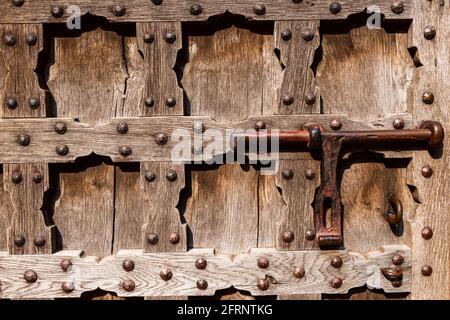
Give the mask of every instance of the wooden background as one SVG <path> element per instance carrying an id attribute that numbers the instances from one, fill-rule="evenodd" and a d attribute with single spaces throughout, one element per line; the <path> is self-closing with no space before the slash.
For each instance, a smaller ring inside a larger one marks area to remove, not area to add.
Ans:
<path id="1" fill-rule="evenodd" d="M 6 13 L 0 20 L 1 35 L 12 31 L 21 36 L 12 54 L 7 45 L 0 46 L 0 96 L 5 99 L 11 87 L 23 94 L 18 110 L 2 109 L 2 118 L 45 117 L 70 118 L 91 126 L 106 124 L 116 117 L 173 116 L 207 116 L 228 126 L 263 115 L 346 114 L 350 120 L 370 126 L 377 123 L 388 128 L 389 115 L 406 113 L 407 126 L 415 126 L 423 120 L 437 120 L 449 129 L 450 75 L 450 3 L 446 1 L 404 1 L 407 5 L 402 20 L 390 11 L 391 1 L 377 1 L 390 19 L 378 30 L 365 27 L 366 14 L 347 15 L 363 11 L 369 1 L 355 1 L 355 9 L 345 6 L 351 1 L 342 1 L 345 10 L 339 20 L 326 19 L 329 7 L 319 8 L 317 16 L 302 12 L 298 17 L 290 15 L 287 10 L 250 22 L 239 15 L 225 14 L 204 4 L 207 9 L 195 22 L 153 22 L 155 15 L 144 16 L 132 9 L 126 18 L 116 18 L 99 6 L 91 10 L 121 23 L 111 23 L 101 17 L 83 16 L 82 31 L 69 32 L 63 24 L 39 24 L 53 21 L 46 12 L 32 18 L 25 13 L 12 21 L 10 2 L 2 0 L 0 6 Z M 22 171 L 30 174 L 38 167 L 44 174 L 45 183 L 38 190 L 30 184 L 24 185 L 25 200 L 13 190 L 9 177 L 16 165 L 3 163 L 0 184 L 0 251 L 8 251 L 12 254 L 49 253 L 59 250 L 82 250 L 89 256 L 105 257 L 126 249 L 178 251 L 194 248 L 215 248 L 218 253 L 233 255 L 247 252 L 252 248 L 276 248 L 280 250 L 318 250 L 316 243 L 304 239 L 305 232 L 313 227 L 311 203 L 319 183 L 320 163 L 300 155 L 281 161 L 279 174 L 272 176 L 262 175 L 258 166 L 234 164 L 211 166 L 195 164 L 183 166 L 162 162 L 113 162 L 108 157 L 89 155 L 69 164 L 21 164 Z M 342 161 L 340 168 L 344 213 L 344 249 L 363 253 L 394 244 L 409 246 L 412 250 L 412 294 L 388 294 L 362 286 L 344 294 L 279 295 L 278 299 L 450 299 L 449 253 L 448 184 L 449 151 L 447 138 L 440 157 L 424 151 L 402 152 L 394 158 L 372 153 L 355 154 Z M 11 241 L 7 231 L 24 228 L 31 234 L 38 232 L 50 235 L 53 225 L 54 249 L 47 245 L 37 251 L 28 245 L 20 252 L 11 251 Z M 393 195 L 401 199 L 405 210 L 402 230 L 393 232 L 383 216 L 388 208 L 388 198 Z M 181 239 L 175 246 L 163 240 L 155 249 L 146 244 L 145 233 L 156 229 L 164 240 L 177 231 Z M 231 289 L 215 293 L 219 299 L 255 299 L 246 292 Z M 21 107 L 30 91 L 41 99 L 41 107 L 37 110 Z M 147 170 L 155 171 L 160 179 L 150 187 L 142 175 Z M 39 36 L 37 45 L 29 47 L 22 40 L 31 30 Z M 115 295 L 100 291 L 82 295 L 87 298 L 116 299 Z M 175 169 L 179 177 L 173 185 L 164 180 L 165 171 Z M 288 246 L 279 235 L 290 229 L 297 236 Z M 438 30 L 434 39 L 426 40 L 423 34 L 428 25 Z M 424 240 L 420 234 L 426 225 L 435 231 L 431 240 Z M 284 106 L 280 98 L 287 92 L 296 97 L 292 105 Z M 175 42 L 170 44 L 162 40 L 168 29 L 177 35 Z M 420 173 L 426 164 L 433 168 L 433 176 L 426 180 Z M 433 92 L 435 98 L 432 104 L 424 103 L 422 97 L 425 91 Z M 168 93 L 177 100 L 176 106 L 168 109 L 164 104 Z M 295 177 L 287 182 L 281 176 L 283 169 L 292 169 Z M 425 278 L 421 273 L 422 265 L 432 265 L 433 274 Z M 293 35 L 290 41 L 281 40 L 280 32 L 289 28 Z M 152 94 L 156 106 L 146 109 L 142 102 Z M 155 40 L 152 46 L 142 40 L 146 33 L 154 34 Z M 306 30 L 314 35 L 313 41 L 305 41 L 301 35 Z M 309 169 L 316 173 L 314 180 L 305 179 L 304 172 Z M 312 105 L 304 101 L 307 96 L 317 97 Z M 206 22 L 207 15 L 219 14 Z M 170 12 L 180 20 L 189 19 Z"/>

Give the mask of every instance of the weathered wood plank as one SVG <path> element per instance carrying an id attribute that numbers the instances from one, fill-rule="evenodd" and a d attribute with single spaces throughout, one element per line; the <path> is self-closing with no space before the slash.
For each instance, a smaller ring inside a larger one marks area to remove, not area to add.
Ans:
<path id="1" fill-rule="evenodd" d="M 211 138 L 218 131 L 221 135 L 218 141 L 226 137 L 226 129 L 236 128 L 245 130 L 254 128 L 256 122 L 262 119 L 266 125 L 267 129 L 302 129 L 306 124 L 316 123 L 328 128 L 332 119 L 339 119 L 343 124 L 343 130 L 361 130 L 368 129 L 372 130 L 391 129 L 393 118 L 398 117 L 405 119 L 405 128 L 412 128 L 410 115 L 403 114 L 384 117 L 367 123 L 350 120 L 344 115 L 317 115 L 265 116 L 251 117 L 246 121 L 228 124 L 214 121 L 209 117 L 158 117 L 136 118 L 115 118 L 106 124 L 93 127 L 70 119 L 50 118 L 40 120 L 30 119 L 18 119 L 0 120 L 0 162 L 4 163 L 25 162 L 38 162 L 47 161 L 51 163 L 62 163 L 72 161 L 79 157 L 90 155 L 93 151 L 98 155 L 109 156 L 114 162 L 155 161 L 166 161 L 171 159 L 171 154 L 179 139 L 171 139 L 172 133 L 179 129 L 184 130 L 188 137 L 193 133 L 194 122 L 201 121 L 205 128 L 204 139 L 205 147 L 214 142 Z M 29 134 L 31 143 L 25 148 L 16 143 L 18 134 Z M 387 157 L 410 157 L 411 151 L 401 151 L 399 152 L 384 152 Z M 166 145 L 159 145 L 155 140 L 155 136 L 159 133 L 164 133 L 169 137 Z M 129 130 L 127 134 L 121 134 L 117 132 L 117 125 L 122 122 L 127 122 Z M 55 132 L 55 125 L 60 122 L 65 123 L 67 130 L 65 134 L 59 134 Z M 56 146 L 68 146 L 68 154 L 65 156 L 56 154 Z M 131 148 L 132 152 L 129 156 L 121 156 L 119 147 L 127 146 Z M 311 159 L 307 152 L 297 154 L 297 159 Z M 286 154 L 286 158 L 295 159 L 295 154 Z M 224 144 L 225 152 L 227 144 L 225 139 Z M 283 159 L 283 153 L 279 157 Z"/>
<path id="2" fill-rule="evenodd" d="M 45 217 L 47 213 L 43 207 L 44 194 L 49 187 L 48 168 L 48 164 L 36 163 L 34 164 L 12 164 L 4 165 L 3 183 L 6 191 L 9 195 L 9 200 L 12 206 L 12 210 L 10 213 L 10 225 L 7 232 L 7 243 L 9 254 L 39 254 L 52 253 L 53 246 L 52 227 L 47 227 Z"/>
<path id="3" fill-rule="evenodd" d="M 21 117 L 42 117 L 46 115 L 45 96 L 45 92 L 40 88 L 38 78 L 35 72 L 38 62 L 38 55 L 43 48 L 43 36 L 42 25 L 10 24 L 0 24 L 0 31 L 1 40 L 0 45 L 0 53 L 2 58 L 0 60 L 0 100 L 2 104 L 0 111 L 0 117 L 4 118 Z"/>
<path id="4" fill-rule="evenodd" d="M 100 260 L 96 257 L 88 256 L 81 258 L 77 252 L 65 251 L 52 255 L 16 256 L 0 255 L 0 267 L 5 271 L 0 274 L 1 287 L 0 298 L 75 297 L 79 297 L 82 292 L 99 288 L 125 297 L 151 295 L 165 296 L 182 295 L 198 296 L 211 295 L 216 291 L 234 286 L 237 290 L 246 290 L 255 295 L 332 293 L 345 293 L 350 289 L 366 285 L 382 289 L 388 292 L 409 292 L 411 285 L 411 250 L 406 246 L 385 246 L 382 250 L 364 254 L 346 251 L 278 251 L 271 249 L 252 249 L 249 253 L 231 256 L 215 254 L 213 249 L 197 249 L 182 253 L 143 253 L 138 250 L 126 250 Z M 382 275 L 381 268 L 390 267 L 392 258 L 397 253 L 405 257 L 405 261 L 401 267 L 403 274 L 403 286 L 395 287 Z M 21 279 L 25 270 L 33 270 L 39 276 L 35 283 L 30 284 Z M 293 274 L 293 269 L 301 265 L 305 270 L 305 277 L 298 279 Z M 131 259 L 134 263 L 133 271 L 128 272 L 123 269 L 122 264 L 125 259 Z M 160 276 L 160 271 L 168 267 L 172 273 L 171 280 L 164 281 Z M 67 273 L 61 270 L 60 263 L 62 259 L 70 259 L 72 264 Z M 268 258 L 269 264 L 267 269 L 257 268 L 257 260 L 261 257 Z M 194 264 L 199 257 L 207 261 L 207 268 L 199 271 Z M 257 287 L 257 279 L 269 279 L 269 288 L 262 290 Z M 121 287 L 125 280 L 132 280 L 135 286 L 134 290 L 126 291 Z M 75 288 L 72 292 L 63 292 L 61 287 L 64 282 L 72 282 Z M 342 267 L 338 269 L 331 266 L 331 260 L 339 256 L 343 261 Z M 342 278 L 342 286 L 334 289 L 329 282 L 336 277 Z M 209 286 L 204 290 L 197 289 L 196 280 L 206 280 Z"/>
<path id="5" fill-rule="evenodd" d="M 7 231 L 11 224 L 11 216 L 14 209 L 13 209 L 9 195 L 9 194 L 4 187 L 3 166 L 0 166 L 1 173 L 0 176 L 0 204 L 1 202 L 0 211 L 0 251 L 8 251 L 7 240 L 8 236 L 7 235 Z"/>
<path id="6" fill-rule="evenodd" d="M 412 299 L 450 299 L 450 276 L 449 269 L 450 253 L 449 242 L 450 238 L 448 212 L 450 205 L 449 196 L 449 185 L 446 179 L 448 175 L 450 164 L 450 144 L 448 136 L 450 128 L 450 114 L 449 110 L 450 100 L 450 66 L 449 61 L 450 43 L 448 36 L 450 29 L 450 4 L 446 1 L 442 6 L 439 1 L 433 2 L 424 2 L 416 1 L 418 10 L 410 32 L 411 46 L 417 47 L 416 58 L 420 66 L 416 68 L 411 98 L 411 105 L 415 123 L 419 124 L 424 116 L 433 117 L 441 122 L 447 135 L 441 148 L 432 152 L 422 151 L 415 151 L 413 160 L 409 168 L 411 177 L 410 184 L 417 188 L 415 196 L 418 203 L 412 222 L 412 244 L 414 248 L 412 295 Z M 433 39 L 427 40 L 424 36 L 425 29 L 433 27 L 437 34 Z M 427 165 L 432 168 L 434 174 L 429 178 L 425 178 L 420 171 Z M 432 238 L 426 241 L 422 236 L 422 232 L 425 227 L 430 227 L 433 233 Z M 426 91 L 434 95 L 434 102 L 425 103 L 423 97 Z M 431 266 L 432 273 L 429 277 L 422 274 L 422 266 Z"/>
<path id="7" fill-rule="evenodd" d="M 130 21 L 128 22 L 145 21 L 205 21 L 209 16 L 222 14 L 227 11 L 245 16 L 253 20 L 267 20 L 344 19 L 349 15 L 362 12 L 369 6 L 374 5 L 378 6 L 387 19 L 409 19 L 413 17 L 414 9 L 412 0 L 403 0 L 405 10 L 399 14 L 393 13 L 391 9 L 391 1 L 381 0 L 340 0 L 342 10 L 337 14 L 332 14 L 329 9 L 330 1 L 324 0 L 305 1 L 298 3 L 282 0 L 268 0 L 264 1 L 265 9 L 265 14 L 259 15 L 254 12 L 255 2 L 251 0 L 225 0 L 221 1 L 211 0 L 200 0 L 196 2 L 202 6 L 203 10 L 201 14 L 196 15 L 190 14 L 190 6 L 194 3 L 189 0 L 164 0 L 161 5 L 154 5 L 151 1 L 129 0 L 120 5 L 126 8 L 124 15 L 116 16 L 112 9 L 121 4 L 115 1 L 107 0 L 100 2 L 93 0 L 78 0 L 69 4 L 79 6 L 82 14 L 88 12 L 94 15 L 103 16 L 115 22 Z M 59 5 L 66 9 L 67 2 L 60 0 L 27 0 L 22 7 L 16 7 L 9 1 L 0 2 L 0 11 L 3 12 L 0 23 L 56 23 L 65 22 L 71 13 L 66 12 L 59 18 L 53 18 L 49 9 L 54 5 Z"/>

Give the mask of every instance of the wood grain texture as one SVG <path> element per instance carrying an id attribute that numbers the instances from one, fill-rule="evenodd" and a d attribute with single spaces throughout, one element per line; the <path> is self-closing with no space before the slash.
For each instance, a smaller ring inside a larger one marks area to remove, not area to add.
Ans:
<path id="1" fill-rule="evenodd" d="M 277 102 L 278 108 L 271 114 L 290 114 L 313 113 L 320 113 L 320 98 L 319 91 L 314 82 L 314 75 L 311 66 L 313 62 L 315 53 L 320 44 L 319 25 L 319 21 L 275 21 L 274 34 L 276 45 L 276 49 L 279 50 L 279 62 L 284 68 L 279 81 L 281 87 L 277 87 Z M 292 104 L 287 105 L 282 101 L 284 96 L 291 96 L 293 100 Z M 290 31 L 292 36 L 290 40 L 282 39 L 282 32 Z M 314 96 L 316 101 L 312 104 L 308 104 L 304 101 L 307 96 Z M 309 33 L 315 38 L 305 40 L 304 35 Z"/>
<path id="2" fill-rule="evenodd" d="M 178 85 L 177 77 L 173 69 L 175 66 L 178 52 L 182 46 L 182 42 L 181 23 L 175 22 L 157 22 L 153 23 L 136 23 L 136 34 L 138 42 L 138 46 L 145 63 L 145 74 L 144 79 L 145 83 L 144 94 L 144 98 L 141 102 L 141 114 L 145 116 L 179 115 L 183 115 L 183 91 Z M 150 107 L 144 106 L 144 100 L 152 97 L 154 104 Z M 168 106 L 166 101 L 169 97 L 175 99 L 176 106 Z M 143 40 L 145 35 L 151 35 L 154 39 L 151 43 L 147 43 Z M 166 34 L 174 34 L 176 38 L 174 41 L 166 41 Z"/>
<path id="3" fill-rule="evenodd" d="M 43 208 L 44 194 L 49 187 L 48 169 L 48 165 L 36 163 L 34 164 L 14 164 L 4 165 L 3 184 L 6 191 L 9 195 L 9 200 L 12 206 L 12 210 L 10 213 L 10 225 L 7 231 L 7 243 L 9 254 L 45 254 L 52 253 L 53 246 L 52 227 L 47 227 L 45 217 L 49 218 Z M 26 242 L 21 246 L 15 245 L 14 240 L 16 236 L 23 236 Z M 34 240 L 41 237 L 45 240 L 42 246 L 35 245 Z M 21 179 L 20 183 L 13 182 L 12 176 L 21 174 Z M 41 181 L 37 184 L 32 178 L 39 173 L 41 176 Z"/>
<path id="4" fill-rule="evenodd" d="M 205 148 L 215 142 L 212 138 L 217 131 L 222 135 L 218 137 L 219 142 L 226 137 L 226 129 L 253 129 L 257 120 L 263 120 L 266 124 L 267 129 L 278 129 L 283 130 L 302 129 L 305 125 L 315 123 L 323 126 L 328 130 L 331 119 L 339 119 L 343 124 L 343 130 L 376 130 L 391 129 L 393 119 L 400 117 L 405 119 L 405 128 L 412 128 L 411 116 L 406 114 L 384 116 L 369 122 L 360 122 L 351 120 L 345 115 L 316 115 L 266 116 L 250 117 L 245 121 L 234 123 L 215 122 L 209 116 L 197 117 L 153 117 L 131 118 L 115 118 L 108 123 L 94 127 L 66 118 L 49 118 L 40 120 L 32 119 L 19 119 L 0 120 L 0 162 L 4 163 L 25 162 L 38 162 L 47 161 L 51 163 L 62 163 L 72 161 L 79 157 L 86 156 L 92 153 L 109 157 L 116 162 L 155 161 L 166 161 L 171 159 L 173 149 L 179 142 L 178 137 L 172 135 L 175 130 L 181 129 L 189 137 L 193 132 L 193 126 L 196 121 L 201 121 L 206 129 L 203 137 Z M 29 146 L 23 147 L 17 144 L 17 134 L 25 133 L 31 136 L 31 142 Z M 280 154 L 280 159 L 311 159 L 308 152 L 301 152 L 296 155 L 292 153 L 284 155 Z M 407 157 L 411 155 L 411 151 L 382 151 L 388 157 Z M 165 133 L 169 138 L 167 144 L 161 146 L 156 143 L 155 136 L 159 133 Z M 56 133 L 54 127 L 57 122 L 65 122 L 68 131 L 62 135 Z M 69 149 L 68 156 L 59 156 L 54 149 L 59 145 L 67 145 Z M 129 130 L 127 134 L 119 134 L 116 127 L 121 121 L 128 124 Z M 129 146 L 132 150 L 132 155 L 125 157 L 121 155 L 118 149 L 123 146 Z M 217 149 L 216 154 L 221 154 L 229 149 L 225 139 L 223 150 Z M 187 160 L 191 158 L 188 152 Z M 204 158 L 209 159 L 207 154 Z"/>
<path id="5" fill-rule="evenodd" d="M 119 4 L 116 0 L 108 0 L 100 2 L 93 0 L 78 0 L 70 4 L 80 6 L 82 14 L 88 12 L 94 15 L 106 17 L 110 20 L 119 22 L 128 21 L 132 22 L 141 21 L 202 21 L 213 15 L 223 14 L 227 11 L 245 16 L 253 20 L 276 20 L 323 19 L 345 19 L 348 15 L 363 12 L 368 6 L 375 5 L 379 7 L 387 19 L 411 19 L 414 13 L 413 0 L 403 0 L 405 7 L 404 13 L 396 14 L 391 11 L 391 1 L 379 0 L 341 0 L 342 10 L 338 15 L 331 14 L 329 10 L 330 1 L 324 0 L 305 1 L 298 4 L 283 0 L 265 0 L 266 13 L 262 15 L 255 14 L 253 8 L 256 3 L 252 0 L 225 0 L 221 1 L 209 0 L 199 0 L 195 2 L 203 6 L 203 12 L 199 15 L 192 15 L 189 10 L 192 0 L 164 0 L 163 4 L 156 6 L 149 1 L 135 0 L 129 0 L 122 4 L 126 7 L 126 12 L 123 16 L 117 17 L 113 14 L 113 7 Z M 62 18 L 53 18 L 50 13 L 50 6 L 58 4 L 66 8 L 67 3 L 62 0 L 27 0 L 23 6 L 18 8 L 6 0 L 0 4 L 0 11 L 4 13 L 0 19 L 0 23 L 16 23 L 20 22 L 33 23 L 49 22 L 50 23 L 65 22 L 70 15 L 66 11 Z"/>
<path id="6" fill-rule="evenodd" d="M 38 62 L 38 55 L 43 48 L 43 38 L 42 25 L 10 24 L 0 24 L 0 34 L 2 41 L 0 41 L 0 99 L 2 106 L 0 109 L 0 117 L 4 118 L 25 117 L 44 117 L 46 114 L 45 97 L 45 91 L 40 88 L 38 78 L 35 72 Z M 17 103 L 16 107 L 12 109 L 7 107 L 5 100 L 8 98 L 15 98 Z M 39 98 L 39 106 L 32 108 L 29 105 L 29 98 Z M 8 35 L 12 35 L 15 39 L 15 45 L 7 45 L 4 39 Z M 33 34 L 36 36 L 36 43 L 32 45 L 27 44 L 27 37 Z"/>
<path id="7" fill-rule="evenodd" d="M 369 31 L 366 27 L 351 29 L 349 34 L 335 35 L 324 34 L 323 39 L 323 59 L 318 68 L 316 82 L 320 88 L 328 88 L 321 91 L 323 102 L 323 112 L 329 114 L 342 112 L 351 114 L 352 120 L 367 121 L 377 118 L 381 114 L 406 111 L 408 107 L 408 90 L 412 83 L 413 62 L 408 52 L 407 34 L 389 33 L 382 29 Z M 408 218 L 413 207 L 412 198 L 408 190 L 405 167 L 385 160 L 377 160 L 377 155 L 354 155 L 348 162 L 342 163 L 342 171 L 341 191 L 344 208 L 344 244 L 348 250 L 364 251 L 369 246 L 403 242 L 410 245 L 411 237 Z M 399 197 L 404 207 L 404 228 L 399 239 L 391 230 L 383 215 L 387 209 L 387 200 L 392 195 Z M 384 162 L 391 168 L 386 168 Z"/>
<path id="8" fill-rule="evenodd" d="M 410 33 L 411 45 L 417 48 L 416 58 L 422 65 L 415 70 L 414 84 L 411 96 L 411 105 L 415 122 L 419 124 L 423 117 L 433 117 L 441 122 L 447 135 L 441 148 L 432 152 L 422 151 L 415 152 L 409 171 L 411 178 L 409 182 L 417 188 L 416 196 L 418 203 L 412 223 L 412 243 L 414 250 L 413 269 L 412 299 L 450 299 L 450 273 L 449 269 L 450 255 L 449 242 L 450 238 L 449 229 L 448 209 L 450 205 L 448 196 L 449 186 L 445 179 L 448 175 L 450 156 L 448 133 L 450 128 L 450 114 L 448 106 L 450 105 L 450 65 L 449 61 L 450 43 L 448 36 L 450 29 L 450 4 L 446 1 L 442 7 L 438 2 L 425 2 L 415 1 L 419 10 L 416 14 Z M 424 29 L 429 26 L 434 26 L 437 32 L 434 40 L 426 40 L 423 35 Z M 422 96 L 425 91 L 433 92 L 435 98 L 434 103 L 430 105 L 423 104 Z M 421 169 L 426 165 L 430 165 L 433 171 L 432 178 L 426 179 L 421 174 Z M 427 226 L 431 227 L 433 231 L 433 237 L 429 240 L 422 239 L 422 229 Z M 426 277 L 421 274 L 421 267 L 428 264 L 433 270 L 431 276 Z"/>
<path id="9" fill-rule="evenodd" d="M 278 251 L 271 249 L 252 249 L 249 253 L 237 255 L 233 257 L 221 254 L 215 254 L 213 249 L 197 249 L 182 253 L 144 253 L 140 251 L 126 250 L 100 260 L 96 257 L 88 256 L 81 258 L 76 251 L 63 251 L 53 255 L 15 256 L 0 255 L 0 267 L 5 271 L 0 274 L 1 287 L 0 298 L 78 297 L 84 292 L 99 288 L 126 297 L 149 295 L 168 296 L 206 296 L 213 295 L 215 291 L 228 288 L 232 286 L 239 290 L 245 290 L 255 295 L 274 295 L 282 293 L 300 294 L 329 293 L 343 293 L 366 284 L 371 287 L 383 289 L 387 292 L 408 292 L 411 287 L 411 250 L 406 246 L 386 246 L 380 251 L 374 251 L 364 254 L 346 251 Z M 402 286 L 395 288 L 382 274 L 379 268 L 392 266 L 391 258 L 395 253 L 405 256 L 405 261 L 401 267 L 403 271 Z M 38 280 L 31 285 L 21 278 L 24 271 L 29 269 L 34 270 L 38 276 Z M 292 269 L 301 264 L 305 269 L 305 277 L 299 280 L 293 276 Z M 132 259 L 136 265 L 132 272 L 123 271 L 122 264 L 123 259 Z M 266 278 L 271 282 L 267 291 L 261 291 L 256 285 L 257 279 Z M 262 256 L 266 257 L 270 263 L 268 269 L 259 269 L 256 264 L 257 259 Z M 64 258 L 71 259 L 72 267 L 68 272 L 62 272 L 59 263 Z M 170 268 L 173 275 L 169 281 L 162 280 L 158 274 L 164 268 Z M 68 281 L 74 283 L 75 289 L 72 293 L 64 293 L 61 289 L 61 284 Z M 121 283 L 125 280 L 132 280 L 135 284 L 135 290 L 128 292 L 122 289 Z M 208 263 L 206 270 L 196 270 L 195 261 L 200 257 L 206 259 Z M 331 266 L 331 259 L 338 256 L 342 258 L 344 264 L 338 269 Z M 342 277 L 342 287 L 335 289 L 331 287 L 330 282 L 334 277 Z M 205 279 L 208 283 L 207 290 L 199 290 L 196 285 L 196 279 Z"/>
<path id="10" fill-rule="evenodd" d="M 184 164 L 178 164 L 167 162 L 154 162 L 152 163 L 141 163 L 141 187 L 144 191 L 141 199 L 145 214 L 144 223 L 142 230 L 142 247 L 145 252 L 161 252 L 186 251 L 187 247 L 187 243 L 186 224 L 182 224 L 180 214 L 176 206 L 178 205 L 180 192 L 185 186 L 185 175 Z M 156 244 L 151 244 L 147 241 L 149 234 L 154 234 L 158 236 L 159 240 Z M 177 177 L 175 181 L 169 181 L 167 174 L 172 171 L 176 172 Z M 173 232 L 179 236 L 179 240 L 176 244 L 169 241 Z M 155 181 L 148 181 L 145 176 L 148 173 L 155 173 Z"/>
<path id="11" fill-rule="evenodd" d="M 4 178 L 3 174 L 3 166 L 1 166 L 0 183 L 0 204 L 1 202 L 0 211 L 0 251 L 8 251 L 7 240 L 8 236 L 7 235 L 7 230 L 11 224 L 11 214 L 14 210 L 10 199 L 9 194 L 4 187 L 4 183 L 3 182 Z"/>

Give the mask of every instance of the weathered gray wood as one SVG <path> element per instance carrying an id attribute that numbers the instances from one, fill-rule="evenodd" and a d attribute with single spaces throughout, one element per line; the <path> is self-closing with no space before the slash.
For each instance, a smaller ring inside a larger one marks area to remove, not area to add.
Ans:
<path id="1" fill-rule="evenodd" d="M 252 249 L 249 253 L 231 256 L 215 254 L 213 249 L 197 249 L 182 253 L 143 253 L 138 250 L 127 250 L 119 252 L 117 256 L 111 256 L 100 259 L 91 256 L 79 257 L 80 252 L 72 251 L 63 251 L 53 255 L 17 256 L 0 255 L 0 267 L 5 271 L 0 274 L 1 285 L 0 298 L 75 297 L 79 297 L 82 292 L 100 288 L 125 297 L 149 295 L 167 296 L 194 295 L 198 296 L 211 295 L 216 291 L 234 286 L 237 290 L 245 290 L 257 295 L 331 293 L 343 293 L 366 284 L 370 287 L 382 289 L 388 292 L 408 292 L 411 287 L 411 250 L 406 246 L 386 246 L 380 251 L 374 251 L 366 254 L 344 251 L 278 251 L 271 249 Z M 379 268 L 390 267 L 392 258 L 396 254 L 400 254 L 406 258 L 401 267 L 403 271 L 402 287 L 394 287 L 382 274 Z M 28 284 L 21 278 L 26 270 L 35 270 L 39 279 L 33 284 Z M 273 280 L 267 291 L 262 291 L 256 285 L 257 280 L 266 276 Z M 59 265 L 62 258 L 69 258 L 73 264 L 68 272 L 63 272 Z M 295 278 L 292 273 L 294 268 L 300 265 L 304 267 L 306 276 L 301 279 Z M 122 261 L 131 258 L 134 262 L 134 271 L 128 272 L 122 269 Z M 125 280 L 132 280 L 135 284 L 135 290 L 128 292 L 122 289 L 121 284 Z M 170 268 L 173 275 L 169 281 L 162 280 L 159 274 L 163 268 Z M 62 282 L 74 282 L 75 290 L 70 293 L 64 293 L 61 288 Z M 259 257 L 267 257 L 270 266 L 266 269 L 259 269 L 256 262 Z M 206 270 L 198 270 L 195 266 L 195 261 L 201 257 L 207 260 Z M 329 281 L 338 276 L 343 280 L 341 288 L 332 288 Z M 331 266 L 331 260 L 339 255 L 343 261 L 342 267 L 338 269 Z M 199 278 L 208 281 L 208 288 L 204 290 L 197 289 L 196 282 Z"/>
<path id="2" fill-rule="evenodd" d="M 39 163 L 33 164 L 12 164 L 4 165 L 3 183 L 6 191 L 9 195 L 9 200 L 12 206 L 12 210 L 10 213 L 10 225 L 7 231 L 7 243 L 9 254 L 37 254 L 52 253 L 53 238 L 52 237 L 52 227 L 47 227 L 44 216 L 48 213 L 40 210 L 43 206 L 44 192 L 49 188 L 48 165 Z M 25 243 L 21 246 L 16 245 L 14 241 L 17 236 L 21 236 L 25 239 Z M 13 176 L 21 175 L 20 183 L 14 183 Z M 42 245 L 36 245 L 35 240 L 43 239 Z M 39 175 L 42 181 L 32 180 Z"/>
<path id="3" fill-rule="evenodd" d="M 381 0 L 341 0 L 342 10 L 339 14 L 332 14 L 329 9 L 330 1 L 324 0 L 304 1 L 297 4 L 291 1 L 281 0 L 267 0 L 263 3 L 267 9 L 265 15 L 256 15 L 253 10 L 256 3 L 252 0 L 225 0 L 221 1 L 211 0 L 200 0 L 196 2 L 202 5 L 204 11 L 199 15 L 191 15 L 189 8 L 193 2 L 189 0 L 165 0 L 160 6 L 154 6 L 151 1 L 133 0 L 124 1 L 122 5 L 126 7 L 126 12 L 123 16 L 117 17 L 113 14 L 113 7 L 121 3 L 111 0 L 99 2 L 94 0 L 78 0 L 69 4 L 79 6 L 82 14 L 89 12 L 94 15 L 104 16 L 113 21 L 191 21 L 206 20 L 209 16 L 223 14 L 227 10 L 235 14 L 243 15 L 254 20 L 287 20 L 310 19 L 345 19 L 348 15 L 363 12 L 368 6 L 375 5 L 379 7 L 387 19 L 412 19 L 414 11 L 412 0 L 402 0 L 405 6 L 404 13 L 396 14 L 391 11 L 391 1 Z M 60 0 L 27 0 L 22 7 L 15 7 L 8 1 L 3 1 L 0 5 L 0 10 L 3 14 L 0 19 L 0 23 L 7 23 L 30 22 L 39 23 L 48 22 L 52 23 L 65 22 L 70 15 L 66 12 L 61 18 L 55 18 L 50 15 L 50 6 L 58 4 L 66 8 L 67 2 Z"/>
<path id="4" fill-rule="evenodd" d="M 409 183 L 417 188 L 414 198 L 419 202 L 412 221 L 412 244 L 414 248 L 412 299 L 450 299 L 450 275 L 449 270 L 450 252 L 449 245 L 450 235 L 449 231 L 450 227 L 448 208 L 450 207 L 449 196 L 449 186 L 447 179 L 450 165 L 449 118 L 450 92 L 449 88 L 450 80 L 450 67 L 449 62 L 450 42 L 448 38 L 450 31 L 450 11 L 449 3 L 445 2 L 443 6 L 438 1 L 432 2 L 426 2 L 416 1 L 416 5 L 419 10 L 416 14 L 410 33 L 411 45 L 417 48 L 416 60 L 422 65 L 415 69 L 414 85 L 412 88 L 411 105 L 415 123 L 420 123 L 423 117 L 433 117 L 441 122 L 447 135 L 441 148 L 431 153 L 424 151 L 415 152 L 409 171 L 411 178 Z M 424 34 L 425 27 L 433 26 L 436 31 L 436 37 L 431 40 L 425 39 Z M 434 94 L 434 103 L 426 105 L 422 100 L 423 93 L 428 91 Z M 425 240 L 422 236 L 422 229 L 427 226 L 431 227 L 433 231 L 433 237 L 429 240 Z M 434 174 L 428 179 L 423 177 L 421 173 L 422 167 L 430 165 Z M 432 266 L 432 273 L 429 277 L 422 276 L 421 269 L 426 265 Z"/>
<path id="5" fill-rule="evenodd" d="M 2 41 L 0 41 L 0 53 L 2 58 L 0 60 L 0 100 L 1 104 L 0 113 L 0 117 L 4 118 L 23 117 L 42 117 L 46 115 L 45 98 L 45 92 L 40 88 L 37 75 L 34 70 L 37 66 L 38 60 L 38 55 L 43 48 L 43 38 L 42 25 L 10 24 L 0 24 L 0 34 Z M 5 101 L 8 98 L 15 98 L 17 103 L 16 107 L 12 109 L 7 107 Z M 4 39 L 8 35 L 12 35 L 15 39 L 15 45 L 7 45 Z M 29 102 L 30 98 L 39 98 L 39 105 L 30 109 Z M 31 45 L 27 44 L 27 39 L 31 34 L 36 36 L 35 44 Z"/>

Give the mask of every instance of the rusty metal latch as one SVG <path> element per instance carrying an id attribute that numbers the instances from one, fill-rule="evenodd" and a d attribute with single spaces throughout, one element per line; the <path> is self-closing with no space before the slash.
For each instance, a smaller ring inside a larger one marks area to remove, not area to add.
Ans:
<path id="1" fill-rule="evenodd" d="M 321 185 L 314 201 L 314 220 L 317 242 L 322 246 L 338 246 L 343 245 L 342 226 L 342 212 L 343 208 L 337 178 L 337 170 L 339 158 L 343 151 L 350 152 L 361 150 L 387 150 L 410 149 L 423 149 L 436 147 L 443 143 L 444 131 L 442 125 L 438 122 L 424 120 L 418 129 L 400 130 L 347 131 L 336 131 L 330 132 L 326 131 L 319 125 L 312 124 L 303 130 L 297 130 L 273 132 L 268 131 L 257 133 L 234 134 L 235 146 L 241 138 L 247 142 L 253 139 L 259 139 L 263 138 L 269 141 L 273 138 L 279 138 L 280 147 L 286 144 L 293 145 L 301 149 L 308 149 L 315 158 L 321 157 Z M 326 226 L 326 218 L 327 212 L 331 212 L 331 225 Z"/>

